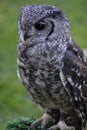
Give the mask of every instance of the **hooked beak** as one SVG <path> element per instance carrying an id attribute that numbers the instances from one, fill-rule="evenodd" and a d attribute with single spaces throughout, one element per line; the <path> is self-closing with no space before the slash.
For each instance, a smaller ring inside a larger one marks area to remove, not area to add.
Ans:
<path id="1" fill-rule="evenodd" d="M 25 41 L 31 37 L 31 35 L 29 35 L 27 31 L 24 33 L 24 39 Z"/>

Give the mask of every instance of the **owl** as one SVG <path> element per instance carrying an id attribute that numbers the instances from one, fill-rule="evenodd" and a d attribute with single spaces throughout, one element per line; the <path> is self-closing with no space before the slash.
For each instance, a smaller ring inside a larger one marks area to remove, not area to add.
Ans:
<path id="1" fill-rule="evenodd" d="M 86 126 L 87 114 L 87 66 L 86 61 L 85 61 L 83 52 L 80 48 L 73 40 L 70 33 L 70 24 L 67 18 L 61 9 L 58 8 L 54 6 L 48 5 L 39 5 L 33 4 L 35 5 L 25 5 L 27 6 L 21 8 L 18 24 L 19 42 L 17 52 L 18 75 L 27 91 L 31 100 L 38 105 L 43 108 L 45 112 L 41 118 L 37 120 L 31 125 L 31 129 L 34 130 L 37 125 L 41 123 L 41 130 L 46 130 L 47 123 L 51 120 L 56 120 L 56 124 L 47 129 L 49 130 L 54 130 L 58 129 L 63 130 L 69 130 L 73 129 L 80 130 L 84 130 Z"/>

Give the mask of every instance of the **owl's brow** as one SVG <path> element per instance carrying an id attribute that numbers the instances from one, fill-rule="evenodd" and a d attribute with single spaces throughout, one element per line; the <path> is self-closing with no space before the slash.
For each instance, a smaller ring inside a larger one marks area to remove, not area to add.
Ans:
<path id="1" fill-rule="evenodd" d="M 42 17 L 40 17 L 32 22 L 33 25 L 39 22 L 40 21 L 44 21 L 42 20 L 48 17 L 44 16 Z"/>
<path id="2" fill-rule="evenodd" d="M 44 21 L 42 20 L 46 17 L 41 18 L 43 17 L 40 18 L 32 22 L 33 25 L 39 22 L 40 21 Z"/>
<path id="3" fill-rule="evenodd" d="M 60 11 L 53 11 L 55 12 L 51 12 L 46 15 L 44 14 L 42 18 L 42 16 L 32 22 L 33 25 L 37 23 L 45 18 L 50 18 L 48 17 L 53 18 L 54 18 L 58 15 L 61 15 L 63 13 Z"/>

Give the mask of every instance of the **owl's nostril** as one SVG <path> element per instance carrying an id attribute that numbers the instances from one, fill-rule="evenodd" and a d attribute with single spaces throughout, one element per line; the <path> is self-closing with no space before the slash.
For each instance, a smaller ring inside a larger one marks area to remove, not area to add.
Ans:
<path id="1" fill-rule="evenodd" d="M 25 32 L 24 35 L 24 39 L 25 41 L 31 37 L 32 36 L 27 33 L 29 32 Z"/>

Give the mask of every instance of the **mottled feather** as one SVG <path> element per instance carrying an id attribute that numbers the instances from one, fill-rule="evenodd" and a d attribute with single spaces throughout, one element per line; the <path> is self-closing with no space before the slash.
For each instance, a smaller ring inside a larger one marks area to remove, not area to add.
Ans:
<path id="1" fill-rule="evenodd" d="M 53 6 L 43 5 L 33 5 L 29 6 L 27 5 L 21 9 L 21 11 L 18 23 L 19 36 L 18 55 L 17 63 L 18 63 L 18 74 L 21 80 L 28 92 L 31 100 L 35 103 L 39 105 L 44 109 L 48 111 L 57 110 L 64 111 L 62 112 L 66 113 L 75 120 L 76 123 L 75 128 L 79 121 L 83 123 L 79 125 L 81 129 L 85 129 L 85 123 L 87 119 L 87 111 L 86 113 L 87 107 L 87 64 L 84 59 L 84 55 L 82 50 L 80 48 L 72 39 L 70 33 L 70 24 L 67 18 L 64 14 L 60 9 Z"/>

